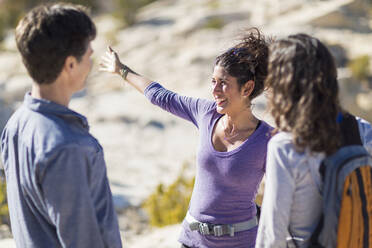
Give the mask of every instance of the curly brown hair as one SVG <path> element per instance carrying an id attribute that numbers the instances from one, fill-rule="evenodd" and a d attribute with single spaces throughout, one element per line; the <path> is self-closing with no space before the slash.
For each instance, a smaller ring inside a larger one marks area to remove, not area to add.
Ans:
<path id="1" fill-rule="evenodd" d="M 249 98 L 251 100 L 262 93 L 264 89 L 264 82 L 267 75 L 268 51 L 268 42 L 262 33 L 256 28 L 252 28 L 247 30 L 240 40 L 238 44 L 228 50 L 217 57 L 215 61 L 215 66 L 219 65 L 223 67 L 229 75 L 236 77 L 239 87 L 242 87 L 248 80 L 254 80 L 255 86 Z"/>
<path id="2" fill-rule="evenodd" d="M 338 91 L 337 72 L 334 60 L 328 49 L 317 39 L 305 34 L 297 34 L 277 41 L 272 44 L 269 49 L 270 53 L 269 57 L 268 74 L 267 78 L 265 82 L 266 87 L 272 91 L 269 98 L 269 102 L 271 113 L 274 118 L 278 131 L 285 131 L 293 134 L 293 141 L 297 150 L 302 151 L 307 148 L 314 152 L 324 152 L 328 155 L 336 151 L 339 147 L 341 143 L 341 135 L 339 126 L 336 120 L 341 110 L 338 95 Z"/>

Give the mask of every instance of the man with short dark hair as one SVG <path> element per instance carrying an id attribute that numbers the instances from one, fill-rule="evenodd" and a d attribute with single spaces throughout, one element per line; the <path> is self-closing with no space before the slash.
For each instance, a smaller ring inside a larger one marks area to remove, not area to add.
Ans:
<path id="1" fill-rule="evenodd" d="M 91 248 L 122 247 L 116 214 L 114 210 L 111 192 L 107 178 L 103 150 L 97 140 L 90 134 L 86 118 L 68 108 L 69 101 L 74 93 L 84 88 L 87 76 L 92 66 L 91 55 L 93 51 L 90 44 L 96 34 L 95 26 L 83 7 L 58 3 L 56 4 L 42 5 L 33 9 L 21 20 L 16 29 L 16 38 L 17 46 L 29 74 L 33 78 L 32 91 L 26 94 L 23 104 L 13 115 L 8 122 L 1 136 L 1 149 L 7 183 L 8 200 L 12 230 L 17 247 L 37 248 L 64 247 L 87 247 Z"/>

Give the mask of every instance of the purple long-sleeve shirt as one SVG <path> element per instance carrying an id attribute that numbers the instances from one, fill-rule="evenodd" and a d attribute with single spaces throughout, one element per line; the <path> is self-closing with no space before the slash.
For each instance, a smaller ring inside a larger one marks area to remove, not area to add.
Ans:
<path id="1" fill-rule="evenodd" d="M 256 215 L 255 199 L 258 188 L 265 171 L 265 163 L 267 146 L 272 128 L 266 123 L 262 121 L 258 128 L 244 143 L 234 150 L 226 152 L 220 152 L 215 150 L 212 143 L 212 131 L 219 118 L 223 116 L 217 112 L 215 102 L 207 100 L 181 96 L 163 88 L 159 83 L 152 83 L 145 89 L 145 96 L 154 104 L 178 116 L 190 121 L 199 129 L 200 137 L 197 158 L 197 168 L 194 188 L 189 208 L 190 214 L 199 221 L 214 224 L 231 224 L 248 220 Z M 227 235 L 217 237 L 209 235 L 205 237 L 196 231 L 191 231 L 186 221 L 183 221 L 183 229 L 179 238 L 180 242 L 190 247 L 207 248 L 227 247 L 241 248 L 254 247 L 258 227 L 245 231 L 235 233 L 234 238 Z"/>

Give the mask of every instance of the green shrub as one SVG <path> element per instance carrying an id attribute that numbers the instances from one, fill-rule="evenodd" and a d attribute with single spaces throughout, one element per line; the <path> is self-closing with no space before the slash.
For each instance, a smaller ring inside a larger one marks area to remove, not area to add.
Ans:
<path id="1" fill-rule="evenodd" d="M 117 9 L 115 13 L 114 13 L 116 17 L 124 21 L 125 25 L 130 26 L 134 24 L 135 22 L 135 20 L 136 14 L 139 8 L 140 7 L 138 2 L 135 0 L 116 0 L 118 8 Z"/>
<path id="2" fill-rule="evenodd" d="M 14 1 L 14 3 L 9 0 L 5 0 L 1 3 L 0 8 L 0 40 L 4 39 L 5 37 L 6 30 L 9 29 L 14 28 L 20 17 L 24 12 L 25 4 L 26 1 L 22 0 L 23 1 Z"/>
<path id="3" fill-rule="evenodd" d="M 144 6 L 156 1 L 157 0 L 116 0 L 116 3 L 117 7 L 115 12 L 114 15 L 118 18 L 124 21 L 125 25 L 129 26 L 133 25 L 136 21 L 136 15 L 139 9 Z"/>
<path id="4" fill-rule="evenodd" d="M 369 75 L 370 75 L 369 61 L 370 59 L 368 55 L 364 55 L 351 60 L 348 66 L 351 71 L 353 77 L 358 80 L 361 81 L 365 81 L 367 80 Z"/>
<path id="5" fill-rule="evenodd" d="M 208 29 L 222 29 L 225 24 L 223 19 L 219 17 L 210 17 L 212 18 L 208 18 L 205 23 L 203 27 L 203 28 Z"/>
<path id="6" fill-rule="evenodd" d="M 194 183 L 194 179 L 187 179 L 183 176 L 183 172 L 185 168 L 184 164 L 183 170 L 174 183 L 167 187 L 161 184 L 158 185 L 154 193 L 144 202 L 143 206 L 149 216 L 150 222 L 151 225 L 160 227 L 172 224 L 180 223 L 185 216 L 187 211 Z"/>
<path id="7" fill-rule="evenodd" d="M 212 10 L 215 10 L 220 8 L 220 2 L 217 0 L 211 0 L 207 2 L 207 6 Z"/>
<path id="8" fill-rule="evenodd" d="M 0 224 L 5 224 L 9 225 L 10 223 L 9 212 L 7 203 L 6 190 L 6 186 L 5 179 L 3 173 L 3 171 L 1 171 L 0 180 Z M 0 166 L 2 166 L 1 163 Z"/>
<path id="9" fill-rule="evenodd" d="M 70 3 L 77 4 L 85 6 L 89 8 L 94 12 L 100 11 L 98 9 L 98 0 L 64 0 L 64 2 L 68 2 Z M 43 0 L 47 2 L 49 1 L 47 0 Z"/>
<path id="10" fill-rule="evenodd" d="M 0 15 L 0 41 L 2 41 L 4 39 L 5 35 L 5 29 L 6 29 L 5 25 L 4 20 L 1 14 Z"/>

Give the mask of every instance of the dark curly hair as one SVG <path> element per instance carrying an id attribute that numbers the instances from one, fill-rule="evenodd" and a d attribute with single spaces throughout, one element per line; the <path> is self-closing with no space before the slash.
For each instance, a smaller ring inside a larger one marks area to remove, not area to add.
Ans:
<path id="1" fill-rule="evenodd" d="M 96 34 L 96 28 L 88 14 L 88 9 L 82 6 L 64 3 L 51 3 L 47 4 L 43 4 L 32 9 L 18 24 L 15 34 L 17 46 L 22 56 L 22 60 L 30 75 L 37 84 L 49 84 L 56 80 L 62 69 L 66 59 L 69 56 L 74 56 L 80 62 L 88 47 L 89 42 L 95 38 Z"/>
<path id="2" fill-rule="evenodd" d="M 248 81 L 251 80 L 255 82 L 255 86 L 249 98 L 251 100 L 262 93 L 264 89 L 264 82 L 267 75 L 268 51 L 268 42 L 257 28 L 252 28 L 247 30 L 247 34 L 242 37 L 237 45 L 236 45 L 217 57 L 215 61 L 215 66 L 219 65 L 223 67 L 229 75 L 236 77 L 240 88 Z"/>
<path id="3" fill-rule="evenodd" d="M 298 151 L 303 151 L 307 148 L 314 152 L 324 152 L 328 155 L 336 151 L 339 147 L 341 143 L 341 135 L 339 126 L 336 121 L 338 114 L 341 110 L 338 95 L 338 91 L 337 72 L 334 60 L 328 49 L 317 39 L 305 34 L 296 34 L 284 39 L 279 40 L 270 45 L 269 49 L 270 53 L 269 57 L 268 74 L 265 84 L 272 92 L 269 98 L 269 103 L 272 115 L 276 123 L 278 131 L 286 131 L 292 133 L 295 146 Z"/>

